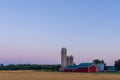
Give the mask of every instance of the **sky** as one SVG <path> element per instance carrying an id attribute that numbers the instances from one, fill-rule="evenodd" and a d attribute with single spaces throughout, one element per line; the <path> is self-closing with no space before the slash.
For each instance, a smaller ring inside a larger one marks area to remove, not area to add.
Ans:
<path id="1" fill-rule="evenodd" d="M 68 55 L 73 55 L 74 57 L 74 61 L 77 65 L 78 64 L 82 62 L 92 62 L 93 59 L 98 59 L 102 60 L 103 59 L 107 64 L 108 65 L 114 65 L 114 61 L 118 59 L 120 59 L 120 4 L 120 0 L 0 0 L 0 63 L 3 64 L 22 64 L 26 63 L 35 64 L 60 64 L 61 54 L 61 50 L 62 46 L 67 48 Z"/>

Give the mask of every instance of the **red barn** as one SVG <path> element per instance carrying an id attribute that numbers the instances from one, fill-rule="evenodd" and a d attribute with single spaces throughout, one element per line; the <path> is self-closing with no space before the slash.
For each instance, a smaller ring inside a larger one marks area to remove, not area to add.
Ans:
<path id="1" fill-rule="evenodd" d="M 79 65 L 74 65 L 72 66 L 68 66 L 64 68 L 64 72 L 77 72 L 78 66 Z"/>
<path id="2" fill-rule="evenodd" d="M 77 71 L 78 72 L 96 72 L 96 66 L 91 63 L 81 63 L 78 68 Z"/>
<path id="3" fill-rule="evenodd" d="M 82 63 L 79 65 L 68 66 L 64 68 L 64 72 L 96 72 L 96 66 L 91 63 Z"/>

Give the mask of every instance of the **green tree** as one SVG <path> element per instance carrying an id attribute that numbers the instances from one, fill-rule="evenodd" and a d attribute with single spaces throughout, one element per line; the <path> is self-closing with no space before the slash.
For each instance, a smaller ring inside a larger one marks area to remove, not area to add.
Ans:
<path id="1" fill-rule="evenodd" d="M 106 70 L 107 69 L 106 62 L 105 64 L 104 60 L 94 59 L 93 62 L 95 64 L 99 64 L 100 63 L 104 64 L 104 69 Z"/>
<path id="2" fill-rule="evenodd" d="M 93 62 L 95 64 L 99 64 L 100 63 L 104 64 L 104 60 L 94 59 Z"/>
<path id="3" fill-rule="evenodd" d="M 117 60 L 116 60 L 114 65 L 116 69 L 116 70 L 120 70 L 120 59 L 119 59 Z"/>
<path id="4" fill-rule="evenodd" d="M 4 65 L 2 64 L 0 64 L 0 70 L 4 70 Z"/>

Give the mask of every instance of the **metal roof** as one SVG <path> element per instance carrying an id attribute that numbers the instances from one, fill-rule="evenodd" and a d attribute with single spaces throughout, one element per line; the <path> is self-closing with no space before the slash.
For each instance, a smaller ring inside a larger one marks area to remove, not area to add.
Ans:
<path id="1" fill-rule="evenodd" d="M 82 63 L 78 65 L 80 66 L 78 67 L 88 67 L 92 65 L 92 63 Z"/>
<path id="2" fill-rule="evenodd" d="M 82 63 L 78 65 L 75 65 L 63 67 L 66 69 L 74 69 L 81 68 L 88 67 L 92 65 L 92 63 Z"/>
<path id="3" fill-rule="evenodd" d="M 113 66 L 108 66 L 107 71 L 115 70 L 115 67 Z"/>
<path id="4" fill-rule="evenodd" d="M 70 66 L 66 66 L 65 69 L 77 69 L 78 67 L 78 65 L 74 65 Z"/>

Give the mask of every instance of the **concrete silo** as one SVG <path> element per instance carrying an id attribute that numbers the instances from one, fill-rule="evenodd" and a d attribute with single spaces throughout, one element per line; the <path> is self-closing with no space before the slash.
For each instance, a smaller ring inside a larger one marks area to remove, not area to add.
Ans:
<path id="1" fill-rule="evenodd" d="M 71 64 L 70 56 L 67 56 L 67 66 L 70 66 Z"/>
<path id="2" fill-rule="evenodd" d="M 66 48 L 62 48 L 61 51 L 61 66 L 67 66 L 67 49 Z"/>
<path id="3" fill-rule="evenodd" d="M 74 59 L 72 55 L 68 58 L 70 58 L 70 65 L 73 65 L 74 63 Z"/>

